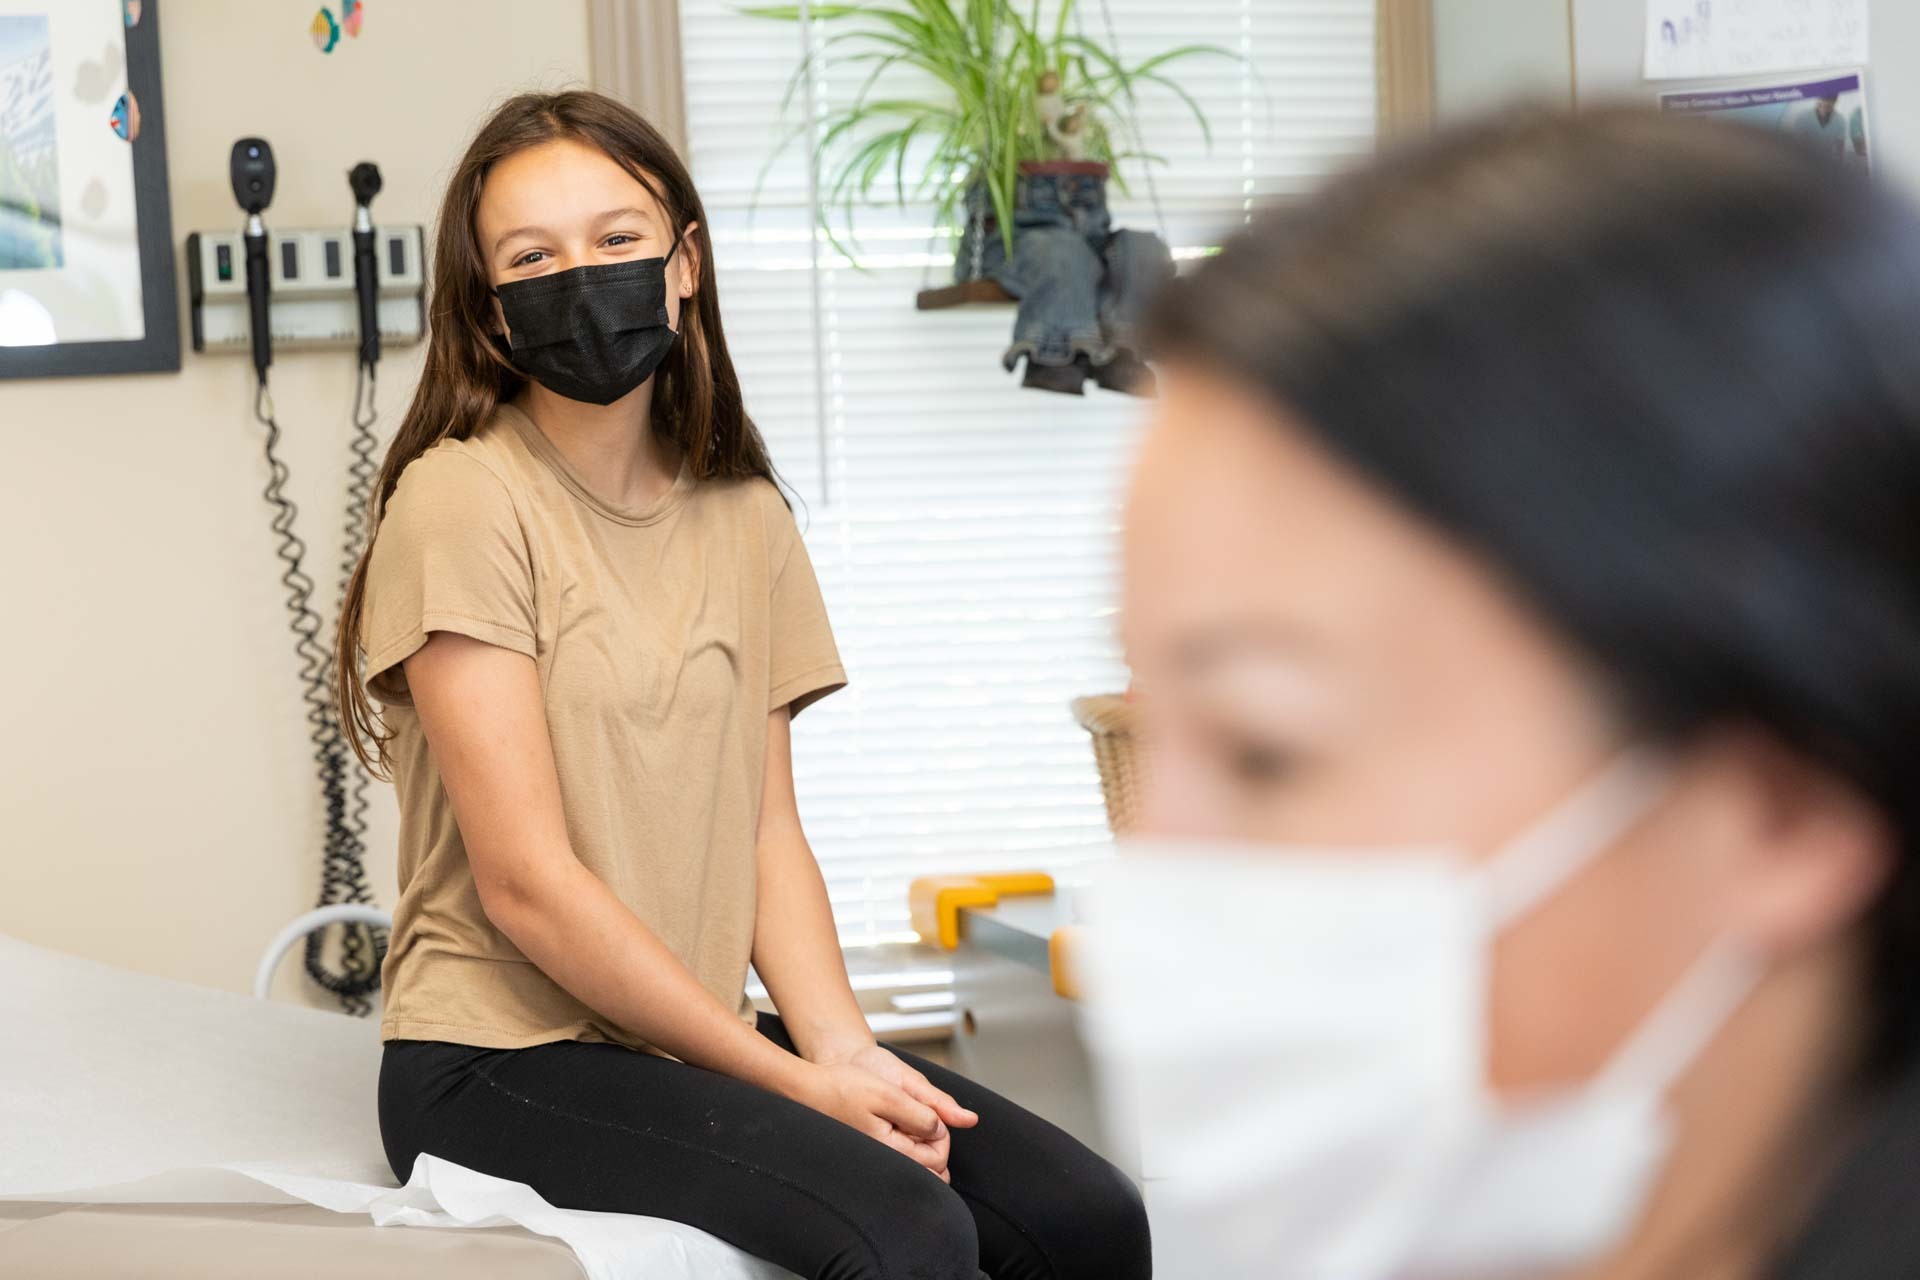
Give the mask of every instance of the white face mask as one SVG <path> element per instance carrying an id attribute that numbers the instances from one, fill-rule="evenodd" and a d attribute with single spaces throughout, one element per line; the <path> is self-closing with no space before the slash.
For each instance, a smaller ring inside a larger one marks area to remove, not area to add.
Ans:
<path id="1" fill-rule="evenodd" d="M 1631 754 L 1490 860 L 1477 864 L 1447 852 L 1286 849 L 1134 843 L 1089 890 L 1084 1029 L 1116 1137 L 1137 1133 L 1159 1274 L 1166 1280 L 1422 1280 L 1549 1275 L 1617 1244 L 1634 1225 L 1668 1151 L 1665 1094 L 1754 986 L 1758 959 L 1727 940 L 1709 948 L 1595 1078 L 1576 1088 L 1525 1100 L 1501 1099 L 1486 1085 L 1488 961 L 1494 936 L 1612 846 L 1666 790 L 1660 763 Z M 1633 947 L 1632 924 L 1623 921 L 1619 945 Z"/>

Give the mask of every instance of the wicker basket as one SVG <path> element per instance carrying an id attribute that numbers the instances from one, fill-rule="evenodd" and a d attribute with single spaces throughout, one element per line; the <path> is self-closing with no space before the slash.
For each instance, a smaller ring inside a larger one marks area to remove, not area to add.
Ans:
<path id="1" fill-rule="evenodd" d="M 1141 790 L 1141 755 L 1134 732 L 1134 706 L 1120 695 L 1096 695 L 1075 699 L 1071 705 L 1076 720 L 1090 734 L 1105 801 L 1110 829 L 1117 835 L 1124 835 L 1135 827 Z"/>

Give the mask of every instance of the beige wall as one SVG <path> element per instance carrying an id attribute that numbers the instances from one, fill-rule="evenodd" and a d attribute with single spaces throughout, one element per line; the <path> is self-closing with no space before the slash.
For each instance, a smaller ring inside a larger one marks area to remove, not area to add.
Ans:
<path id="1" fill-rule="evenodd" d="M 5 588 L 0 671 L 0 931 L 134 968 L 244 990 L 260 947 L 317 893 L 321 819 L 262 490 L 261 430 L 249 416 L 249 361 L 187 352 L 178 375 L 0 382 L 0 542 Z M 190 230 L 233 228 L 239 220 L 226 177 L 231 141 L 255 133 L 273 143 L 281 170 L 271 225 L 345 225 L 352 212 L 345 171 L 362 158 L 378 162 L 386 179 L 376 217 L 426 223 L 456 152 L 489 104 L 513 90 L 584 82 L 589 58 L 584 1 L 420 0 L 371 6 L 364 35 L 323 58 L 304 33 L 313 9 L 254 0 L 164 0 L 159 4 L 176 249 Z M 353 360 L 347 351 L 280 355 L 272 375 L 311 567 L 331 602 L 337 571 Z M 417 374 L 419 348 L 394 350 L 382 367 L 380 431 L 390 433 Z M 379 899 L 390 906 L 394 889 L 392 793 L 377 789 L 371 871 Z M 286 994 L 312 990 L 289 959 L 280 980 Z"/>
<path id="2" fill-rule="evenodd" d="M 1445 124 L 1521 99 L 1566 105 L 1570 104 L 1570 0 L 1433 0 L 1436 116 Z"/>

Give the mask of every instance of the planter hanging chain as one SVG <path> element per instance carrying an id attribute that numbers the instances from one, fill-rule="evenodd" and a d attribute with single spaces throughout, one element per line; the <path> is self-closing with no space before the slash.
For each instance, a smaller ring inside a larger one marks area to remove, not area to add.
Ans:
<path id="1" fill-rule="evenodd" d="M 986 234 L 985 201 L 978 199 L 971 188 L 967 194 L 968 217 L 971 251 L 966 280 L 982 279 L 984 268 L 984 247 Z M 1142 165 L 1150 202 L 1161 238 L 1171 249 L 1171 241 L 1163 206 L 1158 193 L 1150 160 L 1143 156 Z M 1110 47 L 1117 51 L 1120 45 L 1109 0 L 1100 0 L 1103 24 Z M 1130 116 L 1128 126 L 1136 142 L 1140 141 L 1138 104 L 1131 83 L 1124 85 Z M 938 238 L 938 229 L 930 232 L 922 276 L 923 290 L 930 282 L 934 247 Z M 997 53 L 1000 13 L 997 7 L 993 10 L 993 20 L 987 52 L 990 59 Z M 996 80 L 990 77 L 987 82 L 988 110 L 989 121 L 997 119 L 993 97 Z M 1075 28 L 1082 40 L 1086 39 L 1082 13 L 1077 7 L 1074 12 Z"/>
<path id="2" fill-rule="evenodd" d="M 1160 237 L 1170 253 L 1173 247 L 1154 177 L 1152 160 L 1143 153 L 1141 165 Z M 1142 142 L 1139 131 L 1139 109 L 1130 79 L 1122 82 L 1129 110 L 1128 125 L 1137 145 Z M 1120 47 L 1109 0 L 1099 0 L 1107 38 L 1114 57 L 1118 58 Z M 1074 12 L 1075 29 L 1084 42 L 1085 36 L 1081 12 L 1077 7 Z"/>
<path id="3" fill-rule="evenodd" d="M 979 280 L 983 277 L 986 228 L 986 202 L 976 188 L 970 185 L 966 196 L 968 231 L 962 236 L 970 235 L 970 260 L 966 280 Z M 1142 154 L 1142 168 L 1155 223 L 1161 238 L 1171 251 L 1172 243 L 1163 206 L 1158 193 L 1151 160 Z M 1140 142 L 1138 101 L 1130 82 L 1122 82 L 1129 110 L 1128 128 L 1136 143 Z M 1099 0 L 1103 25 L 1110 49 L 1119 50 L 1118 35 L 1109 0 Z M 923 264 L 921 284 L 923 290 L 929 286 L 939 232 L 937 227 L 930 232 Z M 990 63 L 997 53 L 1001 14 L 997 5 L 994 9 L 986 52 Z M 989 77 L 986 84 L 989 122 L 997 119 L 994 91 L 998 79 Z M 1076 7 L 1073 14 L 1076 32 L 1084 42 L 1086 38 L 1082 11 Z"/>
<path id="4" fill-rule="evenodd" d="M 972 225 L 972 259 L 968 279 L 975 280 L 981 278 L 984 268 L 984 250 L 985 230 L 984 199 L 975 199 L 976 189 L 970 185 L 967 195 Z M 990 68 L 997 57 L 1001 12 L 997 5 L 993 10 L 987 53 Z M 987 111 L 989 131 L 998 119 L 994 95 L 998 77 L 989 73 L 986 80 Z"/>

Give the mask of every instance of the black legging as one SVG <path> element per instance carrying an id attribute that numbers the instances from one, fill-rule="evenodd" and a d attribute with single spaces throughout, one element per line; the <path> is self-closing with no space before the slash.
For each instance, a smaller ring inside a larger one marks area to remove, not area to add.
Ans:
<path id="1" fill-rule="evenodd" d="M 731 1077 L 611 1044 L 562 1041 L 519 1049 L 485 1049 L 433 1041 L 397 1040 L 385 1045 L 379 1088 L 379 1118 L 387 1157 L 396 1176 L 405 1181 L 418 1154 L 428 1152 L 490 1175 L 527 1183 L 555 1206 L 660 1217 L 692 1225 L 812 1280 L 975 1280 L 981 1268 L 994 1280 L 1145 1280 L 1151 1273 L 1147 1223 L 1140 1196 L 1123 1174 L 1063 1131 L 951 1071 L 904 1053 L 899 1055 L 981 1118 L 976 1128 L 952 1131 L 948 1186 L 908 1157 L 817 1111 Z M 762 1014 L 759 1032 L 790 1052 L 793 1046 L 778 1018 Z"/>

